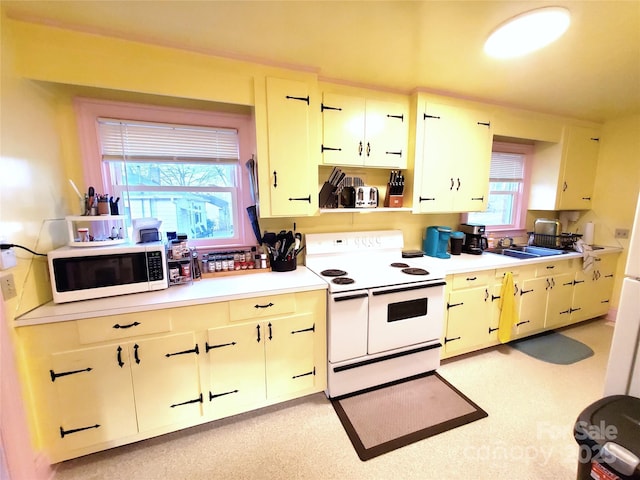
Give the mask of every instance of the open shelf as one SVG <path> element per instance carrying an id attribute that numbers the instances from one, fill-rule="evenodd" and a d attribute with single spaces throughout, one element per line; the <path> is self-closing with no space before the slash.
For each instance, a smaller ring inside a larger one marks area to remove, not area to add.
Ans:
<path id="1" fill-rule="evenodd" d="M 330 213 L 362 213 L 385 212 L 411 212 L 413 208 L 407 207 L 400 207 L 396 208 L 388 207 L 378 207 L 376 208 L 320 208 L 319 210 L 321 214 Z"/>
<path id="2" fill-rule="evenodd" d="M 86 247 L 107 246 L 121 244 L 126 242 L 126 227 L 125 223 L 126 215 L 109 215 L 87 216 L 78 216 L 70 216 L 64 217 L 67 223 L 68 233 L 68 245 L 74 247 Z M 85 242 L 77 240 L 77 229 L 79 224 L 89 225 L 89 234 L 94 236 L 95 240 Z M 112 227 L 116 227 L 118 231 L 122 230 L 123 234 L 123 238 L 113 239 L 109 238 L 110 232 Z"/>

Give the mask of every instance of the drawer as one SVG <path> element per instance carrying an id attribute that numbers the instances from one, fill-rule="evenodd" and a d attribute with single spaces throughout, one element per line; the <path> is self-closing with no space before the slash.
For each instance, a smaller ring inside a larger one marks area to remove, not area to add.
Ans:
<path id="1" fill-rule="evenodd" d="M 171 314 L 172 310 L 158 310 L 128 314 L 116 315 L 109 317 L 99 317 L 77 321 L 77 325 L 80 344 L 94 343 L 150 334 L 161 333 L 171 331 Z"/>
<path id="2" fill-rule="evenodd" d="M 486 285 L 489 281 L 494 272 L 493 270 L 482 271 L 456 274 L 453 275 L 452 288 L 455 289 L 470 288 L 479 285 Z"/>
<path id="3" fill-rule="evenodd" d="M 567 273 L 571 271 L 569 261 L 550 261 L 542 263 L 536 265 L 536 271 L 535 276 L 538 277 L 550 276 L 551 275 Z"/>
<path id="4" fill-rule="evenodd" d="M 231 322 L 278 315 L 290 314 L 296 312 L 296 301 L 295 294 L 284 294 L 280 295 L 276 295 L 229 301 L 229 317 Z"/>
<path id="5" fill-rule="evenodd" d="M 504 277 L 506 273 L 510 272 L 514 278 L 520 276 L 521 272 L 522 271 L 518 268 L 508 267 L 510 268 L 506 268 L 496 269 L 495 272 L 495 278 L 500 280 Z"/>

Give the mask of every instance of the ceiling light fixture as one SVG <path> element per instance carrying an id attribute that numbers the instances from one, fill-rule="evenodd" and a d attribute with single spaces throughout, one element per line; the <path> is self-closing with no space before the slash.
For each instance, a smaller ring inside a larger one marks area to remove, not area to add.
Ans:
<path id="1" fill-rule="evenodd" d="M 497 28 L 489 37 L 484 46 L 485 53 L 494 58 L 512 58 L 526 54 L 550 44 L 562 35 L 568 28 L 570 24 L 570 12 L 564 7 L 545 7 L 521 14 L 509 20 Z"/>

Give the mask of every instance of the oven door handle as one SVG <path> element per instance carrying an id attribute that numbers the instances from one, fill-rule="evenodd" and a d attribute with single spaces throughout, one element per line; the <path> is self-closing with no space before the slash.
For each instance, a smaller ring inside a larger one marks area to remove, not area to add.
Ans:
<path id="1" fill-rule="evenodd" d="M 333 297 L 333 301 L 337 302 L 345 301 L 368 297 L 368 293 L 358 293 L 360 294 L 355 294 L 342 296 L 338 297 Z"/>
<path id="2" fill-rule="evenodd" d="M 446 285 L 446 281 L 442 281 L 428 284 L 413 285 L 401 287 L 382 290 L 376 290 L 372 291 L 372 295 L 374 296 L 399 293 L 415 290 L 425 289 L 444 286 Z"/>

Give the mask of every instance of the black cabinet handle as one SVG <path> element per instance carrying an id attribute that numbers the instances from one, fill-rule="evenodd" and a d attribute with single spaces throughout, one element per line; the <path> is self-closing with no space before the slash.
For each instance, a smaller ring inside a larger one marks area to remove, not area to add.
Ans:
<path id="1" fill-rule="evenodd" d="M 237 393 L 240 391 L 236 389 L 234 390 L 217 394 L 213 394 L 212 392 L 209 392 L 209 401 L 211 401 L 216 398 L 232 394 Z"/>
<path id="2" fill-rule="evenodd" d="M 265 304 L 267 305 L 262 305 L 258 304 L 254 305 L 254 308 L 258 309 L 261 308 L 268 308 L 274 306 L 274 304 L 270 302 L 271 303 Z"/>
<path id="3" fill-rule="evenodd" d="M 574 280 L 573 284 L 575 285 L 578 284 L 586 282 L 584 280 L 582 281 L 578 281 Z"/>
<path id="4" fill-rule="evenodd" d="M 370 155 L 371 149 L 370 142 L 367 142 L 366 152 L 366 156 L 369 157 Z"/>
<path id="5" fill-rule="evenodd" d="M 139 346 L 140 345 L 136 344 L 134 346 L 134 356 L 135 362 L 136 364 L 140 364 L 141 361 L 138 354 Z"/>
<path id="6" fill-rule="evenodd" d="M 516 326 L 520 326 L 525 324 L 530 323 L 530 320 L 526 320 L 528 321 L 523 321 L 516 324 Z"/>
<path id="7" fill-rule="evenodd" d="M 521 296 L 525 294 L 530 293 L 534 291 L 534 289 L 529 289 L 531 290 L 521 290 L 520 294 Z"/>
<path id="8" fill-rule="evenodd" d="M 562 190 L 563 192 L 567 190 L 568 186 L 566 182 L 567 181 L 563 182 L 563 186 Z"/>
<path id="9" fill-rule="evenodd" d="M 421 197 L 420 195 L 419 200 L 419 202 L 426 201 L 434 201 L 435 199 L 435 197 Z"/>
<path id="10" fill-rule="evenodd" d="M 194 353 L 199 356 L 199 348 L 197 344 L 196 344 L 194 348 L 192 349 L 182 351 L 173 353 L 168 353 L 164 356 L 168 358 L 172 356 Z"/>
<path id="11" fill-rule="evenodd" d="M 236 342 L 232 342 L 224 344 L 211 345 L 211 347 L 206 341 L 205 344 L 205 353 L 207 353 L 210 351 L 209 350 L 226 347 L 229 346 L 233 346 L 237 344 Z"/>
<path id="12" fill-rule="evenodd" d="M 291 197 L 287 200 L 292 201 L 306 201 L 310 203 L 311 203 L 311 195 L 310 195 L 307 197 L 291 198 Z"/>
<path id="13" fill-rule="evenodd" d="M 570 313 L 574 313 L 572 312 L 577 311 L 581 310 L 581 307 L 577 308 L 570 308 Z"/>
<path id="14" fill-rule="evenodd" d="M 303 97 L 291 96 L 287 95 L 286 98 L 287 99 L 302 101 L 306 102 L 308 106 L 310 103 L 310 98 L 309 96 Z"/>
<path id="15" fill-rule="evenodd" d="M 424 120 L 428 119 L 427 118 L 435 119 L 439 119 L 442 117 L 438 116 L 429 115 L 425 113 L 423 119 Z"/>
<path id="16" fill-rule="evenodd" d="M 311 327 L 304 329 L 299 330 L 291 331 L 291 334 L 294 334 L 306 332 L 312 331 L 310 332 L 315 332 L 315 324 L 313 324 L 312 327 Z"/>
<path id="17" fill-rule="evenodd" d="M 273 172 L 274 178 L 274 182 L 273 187 L 276 188 L 277 188 L 277 171 L 275 171 Z"/>
<path id="18" fill-rule="evenodd" d="M 203 403 L 203 397 L 202 393 L 201 393 L 198 398 L 179 403 L 174 404 L 170 405 L 170 408 L 174 408 L 180 406 L 196 403 Z"/>
<path id="19" fill-rule="evenodd" d="M 559 314 L 569 314 L 571 313 L 570 309 L 567 310 L 559 312 Z"/>
<path id="20" fill-rule="evenodd" d="M 363 151 L 363 145 L 362 140 L 360 143 L 359 141 L 358 155 L 361 156 Z"/>
<path id="21" fill-rule="evenodd" d="M 58 373 L 57 373 L 52 370 L 50 370 L 51 381 L 54 382 L 56 378 L 72 375 L 84 372 L 88 372 L 92 371 L 92 367 L 88 367 L 88 368 L 69 371 Z"/>
<path id="22" fill-rule="evenodd" d="M 486 303 L 487 299 L 488 301 L 489 295 L 488 289 L 485 289 L 485 296 L 484 300 Z"/>
<path id="23" fill-rule="evenodd" d="M 591 199 L 591 197 L 582 197 L 582 200 L 590 201 Z"/>
<path id="24" fill-rule="evenodd" d="M 61 438 L 63 438 L 67 435 L 71 434 L 90 429 L 99 428 L 100 426 L 99 424 L 95 424 L 95 425 L 83 427 L 78 428 L 69 430 L 64 430 L 62 426 L 60 428 L 60 434 Z"/>
<path id="25" fill-rule="evenodd" d="M 402 155 L 402 151 L 395 152 L 391 151 L 386 151 L 385 154 L 388 155 L 397 155 L 395 156 L 401 157 Z"/>
<path id="26" fill-rule="evenodd" d="M 261 340 L 260 329 L 260 325 L 257 325 L 257 342 L 259 343 Z"/>
<path id="27" fill-rule="evenodd" d="M 117 329 L 126 329 L 140 325 L 140 323 L 136 321 L 132 323 L 127 325 L 114 324 L 112 328 Z"/>
<path id="28" fill-rule="evenodd" d="M 474 201 L 484 201 L 484 196 L 480 196 L 482 197 L 472 197 L 471 200 Z"/>
<path id="29" fill-rule="evenodd" d="M 488 332 L 490 334 L 495 331 L 499 330 L 499 328 L 493 328 L 489 327 Z"/>
<path id="30" fill-rule="evenodd" d="M 124 366 L 124 362 L 122 360 L 122 347 L 120 346 L 118 346 L 117 351 L 117 361 L 120 368 L 121 368 Z"/>
<path id="31" fill-rule="evenodd" d="M 453 177 L 451 177 L 450 180 L 451 184 L 450 185 L 450 191 L 452 191 L 454 187 L 455 183 Z"/>
<path id="32" fill-rule="evenodd" d="M 461 338 L 459 335 L 458 337 L 448 338 L 446 338 L 444 339 L 445 345 L 449 342 L 451 341 L 460 340 Z"/>
<path id="33" fill-rule="evenodd" d="M 494 301 L 501 298 L 500 296 L 491 295 L 492 302 L 493 301 Z"/>
<path id="34" fill-rule="evenodd" d="M 273 336 L 272 335 L 272 325 L 269 321 L 268 327 L 269 331 L 269 334 L 268 339 L 271 340 L 272 340 Z"/>
<path id="35" fill-rule="evenodd" d="M 464 305 L 464 302 L 459 303 L 455 304 L 449 304 L 447 301 L 447 309 L 449 309 L 453 307 Z"/>
<path id="36" fill-rule="evenodd" d="M 456 191 L 460 191 L 459 190 L 461 186 L 461 182 L 459 178 L 457 178 L 457 184 Z"/>
<path id="37" fill-rule="evenodd" d="M 483 126 L 490 127 L 490 122 L 477 122 L 478 125 Z"/>
<path id="38" fill-rule="evenodd" d="M 404 115 L 395 115 L 387 114 L 387 118 L 391 118 L 400 119 L 402 122 L 404 119 Z"/>

